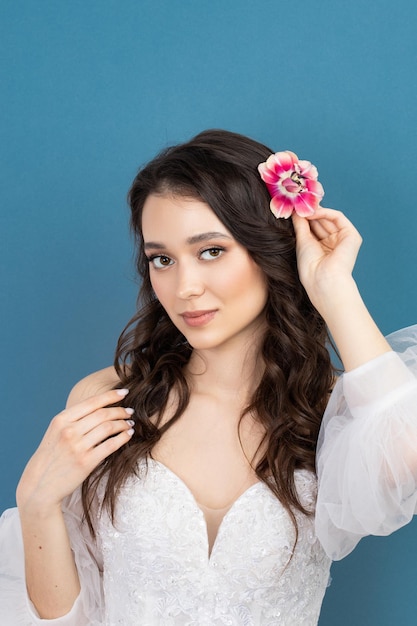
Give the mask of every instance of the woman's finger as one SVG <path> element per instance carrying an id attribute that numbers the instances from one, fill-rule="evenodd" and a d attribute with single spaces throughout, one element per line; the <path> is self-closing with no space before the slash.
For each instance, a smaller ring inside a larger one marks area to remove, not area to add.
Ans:
<path id="1" fill-rule="evenodd" d="M 320 220 L 309 221 L 309 223 L 311 231 L 319 241 L 320 240 L 327 238 L 332 232 L 324 223 Z M 337 233 L 337 228 L 336 231 Z"/>
<path id="2" fill-rule="evenodd" d="M 104 407 L 121 402 L 126 396 L 129 390 L 119 389 L 107 391 L 101 394 L 95 395 L 72 406 L 63 410 L 57 417 L 63 416 L 66 421 L 77 421 L 98 410 Z"/>
<path id="3" fill-rule="evenodd" d="M 105 407 L 99 409 L 79 420 L 66 422 L 68 425 L 73 428 L 76 433 L 81 437 L 86 435 L 93 430 L 102 424 L 105 424 L 114 421 L 123 421 L 131 419 L 134 412 L 134 410 L 130 408 L 120 407 Z"/>
<path id="4" fill-rule="evenodd" d="M 340 229 L 338 225 L 333 221 L 326 218 L 322 218 L 322 219 L 313 220 L 309 222 L 311 226 L 321 226 L 319 227 L 323 229 L 323 231 L 329 234 L 332 234 L 339 231 Z"/>
<path id="5" fill-rule="evenodd" d="M 91 450 L 89 459 L 91 463 L 91 471 L 97 467 L 102 461 L 115 452 L 131 440 L 133 429 L 126 430 L 114 436 L 108 438 Z"/>
<path id="6" fill-rule="evenodd" d="M 319 220 L 326 228 L 338 230 L 342 230 L 346 229 L 357 232 L 356 228 L 343 212 L 337 210 L 319 207 L 314 214 L 305 218 L 306 220 L 310 221 L 314 221 Z"/>
<path id="7" fill-rule="evenodd" d="M 82 437 L 81 443 L 83 448 L 88 451 L 99 445 L 109 438 L 113 437 L 120 433 L 127 432 L 133 428 L 134 422 L 131 418 L 126 415 L 123 418 L 119 419 L 106 420 L 99 423 Z"/>
<path id="8" fill-rule="evenodd" d="M 337 210 L 320 206 L 316 209 L 314 213 L 310 215 L 305 218 L 309 221 L 319 219 L 327 219 L 333 222 L 342 220 L 349 221 L 346 217 L 342 211 Z"/>

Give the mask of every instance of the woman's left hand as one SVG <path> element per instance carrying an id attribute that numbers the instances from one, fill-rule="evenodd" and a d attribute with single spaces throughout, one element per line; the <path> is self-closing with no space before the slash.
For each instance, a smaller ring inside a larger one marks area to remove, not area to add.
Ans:
<path id="1" fill-rule="evenodd" d="M 294 213 L 292 219 L 296 235 L 297 260 L 300 279 L 311 300 L 315 304 L 328 296 L 335 296 L 339 288 L 343 288 L 343 284 L 352 280 L 352 272 L 362 240 L 360 234 L 342 212 L 319 207 L 311 217 L 303 218 Z"/>
<path id="2" fill-rule="evenodd" d="M 390 347 L 380 332 L 365 306 L 352 276 L 352 272 L 362 240 L 357 230 L 341 212 L 329 209 L 319 208 L 312 217 L 304 218 L 294 215 L 293 220 L 297 241 L 297 256 L 300 279 L 311 301 L 325 320 L 346 370 L 349 371 L 390 350 Z"/>

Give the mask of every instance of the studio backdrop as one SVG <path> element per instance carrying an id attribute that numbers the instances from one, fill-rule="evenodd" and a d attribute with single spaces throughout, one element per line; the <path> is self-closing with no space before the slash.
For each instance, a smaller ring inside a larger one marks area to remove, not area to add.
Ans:
<path id="1" fill-rule="evenodd" d="M 417 183 L 417 5 L 414 0 L 364 2 L 360 0 L 299 0 L 294 4 L 279 0 L 88 0 L 54 1 L 1 0 L 0 7 L 1 84 L 0 150 L 2 154 L 0 231 L 1 367 L 0 510 L 14 505 L 17 480 L 52 417 L 63 408 L 71 386 L 88 373 L 111 364 L 117 336 L 134 311 L 137 290 L 125 195 L 138 167 L 166 145 L 185 140 L 205 128 L 223 128 L 246 134 L 278 150 L 289 149 L 317 164 L 326 193 L 323 204 L 346 212 L 365 238 L 355 276 L 371 312 L 385 333 L 417 322 L 416 263 L 417 208 L 414 193 Z M 320 626 L 412 626 L 417 610 L 417 525 L 416 521 L 389 538 L 366 538 L 352 555 L 334 566 L 320 621 Z"/>

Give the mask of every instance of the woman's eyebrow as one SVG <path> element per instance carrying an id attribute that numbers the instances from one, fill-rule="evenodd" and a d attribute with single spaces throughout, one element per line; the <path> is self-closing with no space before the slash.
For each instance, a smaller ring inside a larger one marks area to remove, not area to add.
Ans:
<path id="1" fill-rule="evenodd" d="M 213 231 L 209 231 L 211 232 L 207 232 L 194 235 L 186 239 L 186 243 L 190 245 L 208 240 L 215 238 L 231 239 L 232 238 L 224 233 Z M 166 249 L 167 247 L 164 243 L 149 241 L 144 243 L 144 249 Z"/>

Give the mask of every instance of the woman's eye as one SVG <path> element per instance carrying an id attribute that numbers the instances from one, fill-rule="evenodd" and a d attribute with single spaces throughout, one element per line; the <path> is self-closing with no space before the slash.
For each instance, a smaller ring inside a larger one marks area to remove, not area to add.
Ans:
<path id="1" fill-rule="evenodd" d="M 154 256 L 149 259 L 150 263 L 152 263 L 155 268 L 159 269 L 167 267 L 171 265 L 173 261 L 169 257 L 162 255 L 157 255 L 159 256 Z"/>
<path id="2" fill-rule="evenodd" d="M 217 258 L 224 252 L 223 248 L 216 247 L 212 247 L 202 251 L 200 255 L 202 259 L 207 260 L 209 260 Z"/>

